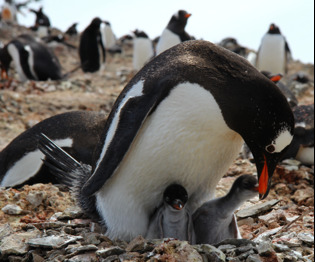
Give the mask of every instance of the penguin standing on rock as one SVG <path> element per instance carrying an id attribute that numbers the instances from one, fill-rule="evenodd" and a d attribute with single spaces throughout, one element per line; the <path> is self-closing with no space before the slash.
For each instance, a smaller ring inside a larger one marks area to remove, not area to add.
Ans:
<path id="1" fill-rule="evenodd" d="M 237 222 L 234 212 L 246 201 L 258 195 L 258 183 L 256 178 L 251 175 L 244 175 L 237 178 L 234 182 L 228 194 L 223 197 L 214 199 L 207 202 L 197 209 L 197 210 L 193 215 L 194 230 L 197 244 L 216 244 L 226 239 L 237 238 L 241 238 L 241 236 L 238 229 Z"/>
<path id="2" fill-rule="evenodd" d="M 74 111 L 61 114 L 45 119 L 22 133 L 7 145 L 0 153 L 0 186 L 7 187 L 12 187 L 24 184 L 45 183 L 61 183 L 59 177 L 54 176 L 46 166 L 44 166 L 42 160 L 45 156 L 37 149 L 38 137 L 41 133 L 45 133 L 51 137 L 56 144 L 64 149 L 78 160 L 88 164 L 92 164 L 92 155 L 101 133 L 105 126 L 106 118 L 104 114 L 96 112 Z"/>
<path id="3" fill-rule="evenodd" d="M 83 31 L 80 38 L 79 53 L 81 63 L 81 67 L 84 72 L 89 72 L 93 73 L 99 70 L 101 66 L 101 63 L 105 63 L 105 47 L 101 37 L 100 28 L 102 21 L 100 18 L 96 17 L 92 21 L 88 27 Z"/>
<path id="4" fill-rule="evenodd" d="M 54 54 L 48 47 L 31 36 L 26 34 L 19 36 L 12 40 L 1 49 L 0 52 L 1 76 L 7 79 L 8 75 L 8 71 L 11 63 L 13 61 L 16 70 L 18 74 L 21 81 L 32 80 L 43 81 L 51 79 L 52 80 L 58 80 L 63 77 L 61 71 L 61 66 L 58 59 Z"/>
<path id="5" fill-rule="evenodd" d="M 268 71 L 274 74 L 283 74 L 287 73 L 287 64 L 291 56 L 291 52 L 289 48 L 288 44 L 285 38 L 281 33 L 279 27 L 274 24 L 271 24 L 267 33 L 263 36 L 258 52 L 256 60 L 256 67 L 261 71 Z"/>
<path id="6" fill-rule="evenodd" d="M 167 26 L 162 33 L 160 37 L 156 46 L 156 53 L 157 55 L 161 53 L 167 49 L 182 42 L 189 40 L 191 40 L 191 38 L 187 32 L 186 33 L 185 29 L 188 19 L 191 15 L 192 14 L 188 13 L 184 10 L 180 10 L 172 16 Z"/>
<path id="7" fill-rule="evenodd" d="M 149 60 L 153 58 L 154 54 L 153 45 L 152 41 L 149 38 L 147 34 L 143 31 L 136 30 L 132 32 L 134 33 L 133 45 L 133 69 L 136 71 L 140 70 Z"/>
<path id="8" fill-rule="evenodd" d="M 264 76 L 240 56 L 207 41 L 187 41 L 169 49 L 156 57 L 143 67 L 125 87 L 114 104 L 96 150 L 91 172 L 85 179 L 77 194 L 80 202 L 94 197 L 95 201 L 94 206 L 107 228 L 107 237 L 130 240 L 140 234 L 145 236 L 151 215 L 156 207 L 156 199 L 163 200 L 163 192 L 168 185 L 175 183 L 182 185 L 190 196 L 186 204 L 188 209 L 194 212 L 205 202 L 214 197 L 216 185 L 237 157 L 245 140 L 254 156 L 259 180 L 259 191 L 261 200 L 268 195 L 272 176 L 278 162 L 292 140 L 294 127 L 294 119 L 291 109 L 284 96 L 274 83 Z"/>

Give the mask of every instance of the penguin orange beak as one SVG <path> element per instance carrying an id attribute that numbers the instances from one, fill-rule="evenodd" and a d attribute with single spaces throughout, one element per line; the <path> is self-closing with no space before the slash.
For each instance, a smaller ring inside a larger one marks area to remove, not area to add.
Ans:
<path id="1" fill-rule="evenodd" d="M 190 13 L 186 14 L 185 13 L 185 18 L 189 18 L 192 14 L 188 14 Z"/>
<path id="2" fill-rule="evenodd" d="M 259 183 L 258 190 L 259 194 L 264 196 L 266 194 L 268 187 L 269 176 L 268 173 L 268 169 L 266 157 L 264 155 L 264 165 L 261 173 L 259 179 Z"/>
<path id="3" fill-rule="evenodd" d="M 273 76 L 269 79 L 272 81 L 275 83 L 276 83 L 281 80 L 283 76 L 280 74 L 278 74 Z"/>

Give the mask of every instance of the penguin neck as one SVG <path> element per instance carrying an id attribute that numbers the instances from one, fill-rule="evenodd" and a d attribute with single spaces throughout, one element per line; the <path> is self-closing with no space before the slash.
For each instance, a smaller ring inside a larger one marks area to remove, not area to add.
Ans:
<path id="1" fill-rule="evenodd" d="M 180 210 L 177 210 L 167 204 L 165 204 L 164 220 L 170 222 L 171 224 L 175 224 L 178 223 L 184 219 L 185 219 L 186 211 L 184 209 Z"/>
<path id="2" fill-rule="evenodd" d="M 220 211 L 220 216 L 225 217 L 230 217 L 242 204 L 245 200 L 241 197 L 241 195 L 232 188 L 227 195 L 218 199 Z"/>

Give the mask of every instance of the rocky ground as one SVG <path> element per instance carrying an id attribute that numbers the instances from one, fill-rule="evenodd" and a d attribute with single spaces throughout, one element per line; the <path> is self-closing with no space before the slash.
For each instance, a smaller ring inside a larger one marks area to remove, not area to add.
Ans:
<path id="1" fill-rule="evenodd" d="M 76 206 L 67 188 L 60 185 L 38 184 L 15 189 L 0 189 L 0 261 L 164 261 L 314 261 L 314 167 L 303 165 L 297 161 L 289 160 L 281 163 L 275 171 L 271 192 L 266 200 L 253 199 L 244 204 L 237 213 L 239 227 L 244 239 L 225 241 L 214 246 L 206 245 L 198 245 L 192 246 L 187 243 L 171 239 L 151 241 L 138 237 L 129 243 L 118 240 L 109 239 L 103 235 L 101 227 L 95 222 L 84 216 Z M 130 47 L 124 47 L 124 52 L 120 55 L 108 55 L 106 66 L 100 72 L 92 74 L 83 74 L 81 70 L 76 71 L 63 81 L 28 82 L 20 83 L 14 72 L 9 81 L 0 81 L 0 150 L 4 148 L 11 140 L 26 129 L 46 118 L 59 113 L 75 110 L 91 110 L 109 112 L 117 96 L 133 74 L 131 65 L 132 60 Z M 291 61 L 289 71 L 284 81 L 290 85 L 293 73 L 302 71 L 310 77 L 311 82 L 307 84 L 294 84 L 293 90 L 297 94 L 300 104 L 309 104 L 314 102 L 314 66 L 296 61 Z M 244 174 L 252 174 L 256 172 L 255 167 L 249 160 L 238 158 L 217 187 L 217 197 L 226 193 L 237 176 Z M 61 63 L 66 74 L 79 64 L 77 50 L 59 44 L 53 48 Z M 13 37 L 28 30 L 22 27 L 0 29 L 0 41 L 5 43 Z M 77 46 L 78 38 L 67 40 Z"/>

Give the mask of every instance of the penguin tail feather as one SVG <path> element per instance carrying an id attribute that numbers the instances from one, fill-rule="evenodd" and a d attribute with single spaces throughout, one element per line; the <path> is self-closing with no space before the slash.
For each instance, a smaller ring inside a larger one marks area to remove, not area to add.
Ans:
<path id="1" fill-rule="evenodd" d="M 73 182 L 77 179 L 79 174 L 85 174 L 90 171 L 89 165 L 83 165 L 76 160 L 61 148 L 57 145 L 45 135 L 42 132 L 38 137 L 38 147 L 41 152 L 46 156 L 46 159 L 43 159 L 44 164 L 49 167 L 52 174 L 62 183 L 68 186 L 73 186 Z"/>

